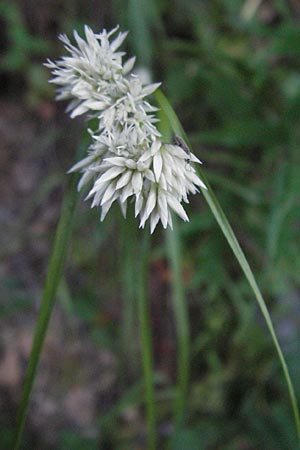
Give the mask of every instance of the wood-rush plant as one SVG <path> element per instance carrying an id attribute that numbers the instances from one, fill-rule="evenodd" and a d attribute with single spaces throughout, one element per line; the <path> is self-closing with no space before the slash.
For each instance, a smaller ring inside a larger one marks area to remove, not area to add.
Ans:
<path id="1" fill-rule="evenodd" d="M 117 27 L 108 34 L 106 30 L 96 35 L 87 25 L 85 29 L 86 40 L 81 39 L 76 32 L 74 34 L 78 47 L 72 45 L 66 36 L 60 36 L 70 54 L 55 63 L 49 62 L 46 66 L 52 69 L 54 77 L 51 81 L 59 86 L 57 100 L 71 99 L 68 109 L 72 118 L 85 113 L 97 118 L 99 122 L 97 130 L 91 133 L 93 142 L 89 149 L 87 157 L 73 166 L 70 171 L 81 171 L 83 175 L 77 188 L 81 189 L 86 184 L 93 180 L 93 186 L 86 198 L 93 198 L 92 207 L 101 206 L 101 220 L 103 220 L 114 201 L 118 200 L 125 217 L 128 201 L 135 201 L 135 217 L 140 216 L 140 227 L 143 228 L 149 218 L 151 234 L 160 220 L 164 228 L 172 225 L 171 209 L 187 222 L 188 218 L 181 201 L 188 202 L 187 193 L 197 193 L 197 186 L 206 187 L 196 173 L 195 168 L 186 160 L 201 163 L 193 154 L 188 155 L 181 146 L 162 143 L 161 135 L 155 125 L 158 120 L 154 114 L 157 109 L 145 100 L 159 87 L 160 83 L 143 86 L 139 77 L 131 72 L 136 58 L 122 62 L 123 52 L 117 51 L 128 33 L 121 33 L 110 43 L 110 37 L 116 33 Z"/>
<path id="2" fill-rule="evenodd" d="M 69 100 L 67 110 L 72 118 L 84 114 L 89 118 L 96 119 L 97 128 L 89 131 L 92 143 L 87 150 L 87 155 L 73 166 L 69 172 L 81 172 L 78 190 L 87 185 L 91 185 L 87 198 L 92 200 L 91 207 L 100 206 L 102 221 L 114 202 L 118 201 L 125 217 L 129 201 L 134 203 L 135 217 L 139 216 L 140 228 L 144 228 L 148 219 L 152 234 L 160 220 L 163 228 L 173 227 L 171 210 L 185 221 L 189 219 L 181 203 L 188 203 L 188 194 L 201 190 L 233 251 L 254 293 L 267 324 L 280 360 L 290 395 L 299 441 L 300 435 L 299 413 L 293 387 L 285 360 L 276 336 L 269 313 L 246 258 L 234 234 L 199 165 L 200 161 L 189 149 L 187 138 L 171 106 L 160 91 L 156 91 L 156 99 L 160 107 L 160 129 L 165 136 L 175 132 L 175 144 L 165 143 L 161 133 L 156 125 L 158 121 L 155 115 L 157 109 L 145 99 L 159 88 L 160 83 L 144 85 L 138 76 L 132 72 L 135 57 L 123 62 L 124 53 L 118 50 L 128 33 L 119 33 L 115 38 L 117 28 L 108 33 L 105 29 L 97 35 L 86 25 L 84 40 L 74 31 L 75 47 L 64 34 L 60 38 L 69 54 L 56 62 L 47 61 L 46 66 L 51 69 L 54 78 L 50 81 L 58 86 L 57 100 Z M 76 197 L 76 175 L 73 174 L 63 207 L 50 264 L 21 401 L 14 450 L 19 448 L 31 391 L 67 249 Z M 146 259 L 147 238 L 144 243 L 139 283 L 139 312 L 146 398 L 148 433 L 148 450 L 154 450 L 157 446 L 151 332 L 149 321 L 146 286 Z M 176 240 L 169 237 L 169 242 L 172 247 L 173 268 L 177 278 L 174 283 L 176 289 L 174 307 L 178 328 L 178 383 L 176 409 L 176 423 L 181 424 L 184 418 L 189 374 L 189 348 L 187 308 L 180 279 L 179 255 Z"/>

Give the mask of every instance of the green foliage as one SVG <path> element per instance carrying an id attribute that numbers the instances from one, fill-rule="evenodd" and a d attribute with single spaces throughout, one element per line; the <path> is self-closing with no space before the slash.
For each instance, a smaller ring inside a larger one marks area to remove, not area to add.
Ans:
<path id="1" fill-rule="evenodd" d="M 32 36 L 24 24 L 21 12 L 17 6 L 13 3 L 4 1 L 0 7 L 0 14 L 6 23 L 9 42 L 8 50 L 1 60 L 1 68 L 11 72 L 20 71 L 27 66 L 31 58 L 35 56 L 46 55 L 50 50 L 49 43 L 44 39 L 40 37 Z"/>
<path id="2" fill-rule="evenodd" d="M 61 442 L 61 447 L 60 445 L 61 450 L 68 450 L 72 447 L 72 450 L 82 450 L 83 448 L 86 450 L 97 450 L 97 441 L 96 439 L 88 438 L 83 438 L 74 433 L 66 432 L 65 431 L 62 435 Z"/>
<path id="3" fill-rule="evenodd" d="M 138 63 L 150 66 L 155 81 L 163 81 L 163 88 L 182 122 L 197 156 L 203 161 L 203 169 L 246 253 L 271 312 L 299 395 L 299 343 L 300 241 L 300 121 L 300 49 L 297 2 L 261 2 L 252 0 L 168 1 L 151 0 L 147 2 L 115 0 L 114 14 L 122 29 L 130 29 L 130 54 L 136 54 Z M 271 342 L 251 293 L 201 195 L 190 199 L 188 224 L 178 224 L 187 302 L 190 314 L 191 358 L 190 384 L 187 399 L 188 417 L 185 426 L 174 435 L 172 417 L 174 403 L 175 327 L 170 308 L 164 311 L 163 325 L 155 329 L 162 341 L 155 345 L 154 363 L 159 381 L 156 385 L 156 394 L 160 447 L 175 450 L 252 450 L 297 449 L 296 436 L 287 393 Z M 83 211 L 77 215 L 69 271 L 80 274 L 80 283 L 74 287 L 67 276 L 65 280 L 67 290 L 60 293 L 61 307 L 84 324 L 93 343 L 100 348 L 108 349 L 119 358 L 118 383 L 122 392 L 116 392 L 110 410 L 99 418 L 100 432 L 115 449 L 145 447 L 144 440 L 139 441 L 139 424 L 127 424 L 123 415 L 127 409 L 135 408 L 143 415 L 143 392 L 138 344 L 135 282 L 139 263 L 134 244 L 140 237 L 134 224 L 125 225 L 121 218 L 113 219 L 115 211 L 100 226 L 97 213 L 82 207 Z M 24 77 L 35 97 L 48 89 L 44 69 L 34 61 L 58 52 L 43 36 L 33 35 L 28 29 L 16 3 L 1 2 L 0 13 L 6 23 L 8 46 L 0 64 L 2 72 Z M 169 268 L 158 275 L 150 274 L 155 324 L 161 312 L 156 303 L 171 305 Z M 31 301 L 21 291 L 16 279 L 4 286 L 14 300 L 1 313 L 4 318 L 30 307 Z M 76 450 L 106 448 L 93 440 L 65 431 L 57 448 Z M 168 251 L 162 243 L 164 235 L 158 231 L 153 239 L 152 264 L 167 260 Z M 80 16 L 72 15 L 64 21 L 68 32 L 82 22 Z M 156 293 L 163 277 L 168 280 L 167 294 Z M 4 441 L 1 448 L 6 449 L 10 431 L 1 426 Z M 171 345 L 173 352 L 166 354 L 160 349 Z M 135 255 L 132 263 L 127 254 Z"/>
<path id="4" fill-rule="evenodd" d="M 241 242 L 253 267 L 279 330 L 284 320 L 291 331 L 289 339 L 279 336 L 288 353 L 299 336 L 299 322 L 295 316 L 297 305 L 287 299 L 299 296 L 300 205 L 299 198 L 300 172 L 299 168 L 300 126 L 298 118 L 300 100 L 299 59 L 300 46 L 297 26 L 294 21 L 294 13 L 283 1 L 267 7 L 251 1 L 224 1 L 207 2 L 159 2 L 159 10 L 165 24 L 165 36 L 151 34 L 159 59 L 153 65 L 158 81 L 164 73 L 163 85 L 188 133 L 194 149 L 204 163 L 203 169 L 212 185 L 217 188 L 217 196 Z M 190 274 L 188 288 L 193 313 L 191 322 L 193 357 L 191 420 L 202 424 L 205 420 L 198 415 L 209 408 L 213 430 L 209 441 L 203 441 L 201 448 L 236 448 L 243 447 L 273 449 L 280 441 L 280 448 L 296 448 L 296 437 L 282 384 L 278 377 L 278 366 L 271 353 L 271 345 L 264 329 L 257 318 L 258 312 L 214 222 L 199 199 L 192 199 L 190 224 L 181 224 L 184 248 L 184 261 Z M 198 433 L 196 425 L 174 437 L 174 448 L 199 448 L 200 437 L 206 433 Z M 295 363 L 292 373 L 296 382 L 300 366 Z M 242 417 L 238 418 L 239 411 L 243 411 Z M 229 417 L 235 410 L 234 419 Z"/>
<path id="5" fill-rule="evenodd" d="M 46 60 L 46 56 L 52 53 L 52 46 L 45 38 L 36 35 L 32 35 L 25 24 L 20 8 L 14 2 L 3 1 L 0 6 L 0 17 L 6 25 L 6 35 L 8 44 L 4 54 L 0 59 L 0 71 L 5 73 L 24 76 L 28 89 L 28 100 L 36 102 L 42 96 L 50 92 L 47 83 L 47 72 L 39 61 L 42 59 Z"/>

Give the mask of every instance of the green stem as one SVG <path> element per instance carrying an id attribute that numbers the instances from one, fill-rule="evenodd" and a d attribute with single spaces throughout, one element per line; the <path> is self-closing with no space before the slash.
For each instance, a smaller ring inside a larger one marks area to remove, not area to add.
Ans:
<path id="1" fill-rule="evenodd" d="M 138 307 L 140 331 L 141 348 L 145 385 L 145 391 L 146 411 L 148 430 L 148 450 L 155 450 L 157 438 L 156 433 L 156 421 L 154 389 L 153 362 L 152 340 L 151 331 L 149 307 L 147 292 L 148 253 L 150 238 L 147 232 L 144 235 L 144 240 L 141 249 L 139 261 L 140 265 L 138 281 Z"/>
<path id="2" fill-rule="evenodd" d="M 285 359 L 278 341 L 272 320 L 264 299 L 257 284 L 256 280 L 243 251 L 223 211 L 205 177 L 201 170 L 200 175 L 207 187 L 207 191 L 202 191 L 226 239 L 239 263 L 250 286 L 255 296 L 262 313 L 271 336 L 279 358 L 286 381 L 295 421 L 296 429 L 299 443 L 300 445 L 300 421 L 298 408 L 294 388 Z"/>
<path id="3" fill-rule="evenodd" d="M 175 402 L 175 422 L 177 430 L 184 423 L 186 408 L 190 370 L 190 337 L 189 328 L 188 305 L 185 295 L 182 277 L 181 252 L 180 237 L 178 233 L 177 218 L 173 216 L 173 230 L 168 229 L 166 233 L 167 252 L 172 272 L 172 304 L 175 321 L 177 344 L 177 382 Z M 166 142 L 170 142 L 172 138 L 172 129 L 169 121 L 163 111 L 159 116 L 159 130 Z"/>
<path id="4" fill-rule="evenodd" d="M 173 230 L 168 229 L 166 233 L 167 252 L 172 272 L 172 298 L 173 312 L 175 319 L 177 346 L 177 382 L 175 402 L 175 422 L 177 431 L 183 424 L 185 419 L 190 373 L 190 343 L 189 322 L 188 305 L 185 296 L 182 275 L 180 237 L 178 233 L 177 218 L 173 216 Z M 172 141 L 172 130 L 170 123 L 163 110 L 159 112 L 159 130 L 166 142 Z"/>
<path id="5" fill-rule="evenodd" d="M 208 190 L 202 189 L 203 194 L 226 239 L 239 263 L 242 270 L 254 294 L 262 313 L 270 333 L 280 361 L 288 389 L 296 427 L 299 444 L 300 444 L 300 420 L 297 402 L 293 385 L 285 359 L 280 347 L 270 315 L 263 297 L 257 284 L 252 271 L 236 237 L 231 227 L 204 174 L 200 167 L 198 169 L 199 174 L 206 186 Z M 158 90 L 155 95 L 160 107 L 168 119 L 173 130 L 176 134 L 180 136 L 188 143 L 188 139 L 174 110 L 162 92 Z"/>
<path id="6" fill-rule="evenodd" d="M 24 382 L 20 404 L 17 417 L 17 422 L 16 433 L 13 450 L 18 450 L 20 446 L 32 389 L 36 375 L 39 362 L 52 311 L 55 303 L 55 298 L 62 272 L 70 239 L 73 220 L 73 216 L 78 196 L 76 187 L 78 180 L 78 174 L 73 174 L 69 176 L 60 217 L 55 236 L 54 244 L 49 264 L 44 290 L 34 335 L 33 343 L 29 360 L 27 371 Z"/>
<path id="7" fill-rule="evenodd" d="M 189 329 L 188 306 L 186 301 L 182 279 L 181 255 L 180 246 L 180 241 L 177 228 L 176 220 L 173 219 L 173 230 L 167 229 L 167 246 L 172 272 L 173 308 L 175 319 L 177 339 L 178 341 L 178 377 L 175 404 L 175 421 L 177 428 L 184 422 L 186 407 L 188 388 L 190 369 L 190 342 Z"/>
<path id="8" fill-rule="evenodd" d="M 136 376 L 139 369 L 139 362 L 136 357 L 137 356 L 136 345 L 136 310 L 137 306 L 136 301 L 136 272 L 137 268 L 136 259 L 136 253 L 137 249 L 136 244 L 136 230 L 130 216 L 127 219 L 122 221 L 121 230 L 120 249 L 121 247 L 120 268 L 123 296 L 122 319 L 121 336 L 120 334 L 121 342 L 120 349 L 121 351 L 120 360 L 123 365 L 124 370 L 128 375 L 128 379 L 132 376 Z"/>

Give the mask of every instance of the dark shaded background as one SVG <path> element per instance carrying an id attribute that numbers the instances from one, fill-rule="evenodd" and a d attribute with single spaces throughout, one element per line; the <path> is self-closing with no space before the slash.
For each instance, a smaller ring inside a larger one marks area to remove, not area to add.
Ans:
<path id="1" fill-rule="evenodd" d="M 53 87 L 48 84 L 49 74 L 42 64 L 48 58 L 58 58 L 64 53 L 56 35 L 82 29 L 85 22 L 96 31 L 120 24 L 122 30 L 129 29 L 126 52 L 137 55 L 138 65 L 152 71 L 154 80 L 161 81 L 191 140 L 195 153 L 204 161 L 204 169 L 252 265 L 268 304 L 299 395 L 299 291 L 300 279 L 299 210 L 300 174 L 299 164 L 300 124 L 300 6 L 298 1 L 228 0 L 196 1 L 121 0 L 115 1 L 53 0 L 39 1 L 0 2 L 0 73 L 1 95 L 0 103 L 1 231 L 0 240 L 1 324 L 0 347 L 0 449 L 7 450 L 10 442 L 53 237 L 59 214 L 68 168 L 72 165 L 84 123 L 79 119 L 71 121 L 64 112 L 65 105 L 55 103 Z M 117 209 L 111 212 L 103 224 L 99 223 L 99 212 L 90 209 L 81 197 L 77 210 L 72 242 L 33 395 L 22 449 L 47 450 L 146 449 L 138 333 L 133 302 L 128 303 L 135 281 L 126 259 L 124 237 L 128 231 Z M 296 450 L 294 425 L 286 387 L 276 355 L 253 297 L 203 198 L 199 195 L 191 199 L 189 208 L 190 222 L 179 226 L 192 341 L 192 370 L 189 400 L 189 420 L 177 439 L 171 443 L 172 450 Z M 158 229 L 151 244 L 150 287 L 161 448 L 172 434 L 172 390 L 176 377 L 176 344 L 170 294 L 171 274 L 164 245 L 164 232 Z M 142 236 L 131 223 L 132 243 Z"/>

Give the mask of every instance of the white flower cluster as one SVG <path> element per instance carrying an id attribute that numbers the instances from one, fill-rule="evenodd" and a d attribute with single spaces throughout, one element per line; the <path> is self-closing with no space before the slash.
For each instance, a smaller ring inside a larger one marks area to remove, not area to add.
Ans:
<path id="1" fill-rule="evenodd" d="M 78 46 L 73 46 L 65 35 L 60 37 L 70 55 L 55 62 L 48 61 L 46 65 L 51 69 L 54 76 L 51 82 L 58 85 L 58 100 L 71 100 L 67 108 L 72 118 L 87 113 L 98 119 L 98 129 L 91 134 L 93 141 L 89 149 L 87 157 L 72 167 L 70 171 L 81 171 L 82 175 L 78 190 L 93 179 L 93 186 L 86 198 L 92 198 L 92 206 L 101 206 L 101 220 L 103 220 L 114 201 L 118 200 L 125 217 L 128 200 L 135 202 L 135 217 L 140 216 L 140 227 L 144 227 L 149 218 L 151 234 L 160 220 L 164 228 L 172 225 L 171 210 L 175 211 L 183 220 L 188 221 L 188 217 L 180 202 L 188 202 L 187 193 L 197 193 L 199 186 L 205 188 L 204 183 L 199 179 L 191 162 L 201 163 L 192 153 L 188 154 L 183 146 L 163 143 L 159 132 L 155 125 L 157 119 L 154 114 L 157 109 L 144 99 L 156 90 L 160 83 L 143 85 L 139 77 L 130 72 L 135 64 L 135 57 L 122 63 L 123 52 L 117 51 L 128 33 L 120 33 L 110 42 L 110 37 L 117 32 L 117 28 L 108 33 L 105 29 L 99 34 L 94 34 L 92 30 L 85 26 L 85 41 L 74 31 L 74 37 Z"/>

